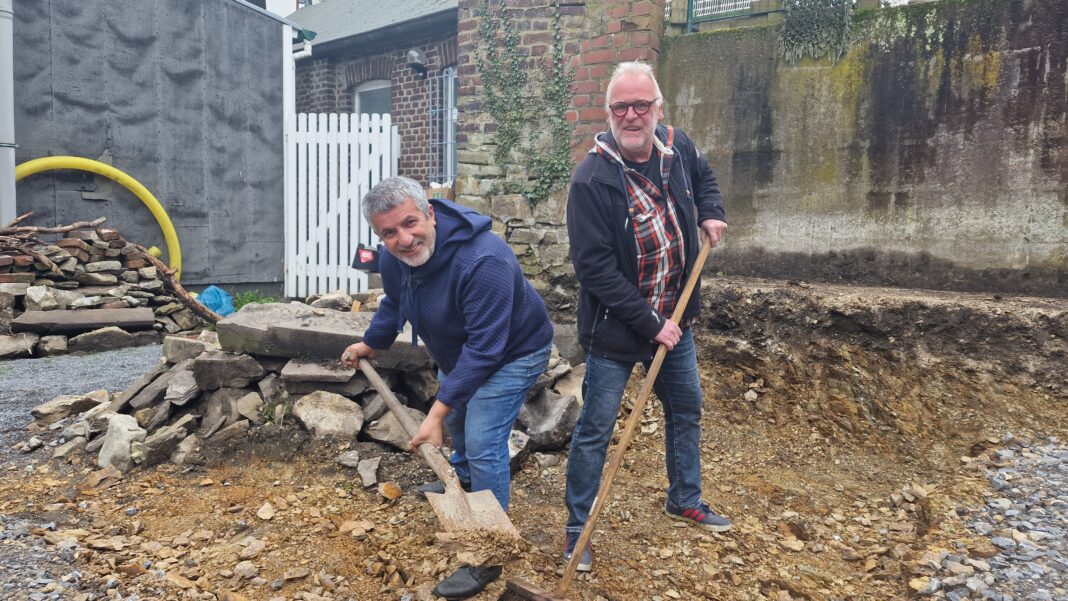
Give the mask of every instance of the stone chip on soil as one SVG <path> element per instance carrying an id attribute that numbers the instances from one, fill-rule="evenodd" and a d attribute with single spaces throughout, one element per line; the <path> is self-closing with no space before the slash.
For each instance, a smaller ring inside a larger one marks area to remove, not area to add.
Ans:
<path id="1" fill-rule="evenodd" d="M 266 502 L 258 509 L 257 514 L 258 517 L 263 520 L 271 520 L 276 514 L 276 510 L 270 501 Z"/>

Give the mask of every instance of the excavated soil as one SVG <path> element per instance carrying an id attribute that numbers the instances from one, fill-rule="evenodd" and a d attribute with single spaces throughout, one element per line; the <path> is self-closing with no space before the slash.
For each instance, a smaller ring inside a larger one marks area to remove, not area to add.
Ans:
<path id="1" fill-rule="evenodd" d="M 702 455 L 706 500 L 736 523 L 733 531 L 717 535 L 679 526 L 664 516 L 663 422 L 657 401 L 650 403 L 594 537 L 596 571 L 575 581 L 567 597 L 573 601 L 700 599 L 733 600 L 906 599 L 924 553 L 942 549 L 989 557 L 990 541 L 969 530 L 956 510 L 981 504 L 990 490 L 984 472 L 1000 444 L 1068 435 L 1068 305 L 1065 301 L 815 285 L 740 279 L 707 280 L 704 319 L 698 327 L 700 370 L 706 401 Z M 124 597 L 180 599 L 430 599 L 429 589 L 446 574 L 485 551 L 439 531 L 430 505 L 413 494 L 416 485 L 432 476 L 414 457 L 369 443 L 342 444 L 312 441 L 294 424 L 256 428 L 247 440 L 204 446 L 193 464 L 134 471 L 110 487 L 82 482 L 95 466 L 85 454 L 68 464 L 40 458 L 35 470 L 8 471 L 0 480 L 0 513 L 55 524 L 55 531 L 33 531 L 51 543 L 77 539 L 76 562 L 84 570 L 81 592 L 99 594 L 110 586 Z M 506 558 L 505 573 L 551 589 L 558 582 L 564 522 L 564 463 L 543 468 L 531 458 L 514 478 L 511 517 L 527 542 L 496 553 Z M 341 450 L 355 448 L 362 457 L 382 456 L 378 480 L 397 483 L 404 494 L 392 502 L 332 460 Z M 496 599 L 503 589 L 503 578 L 476 599 Z M 628 391 L 636 396 L 642 374 L 636 372 Z"/>

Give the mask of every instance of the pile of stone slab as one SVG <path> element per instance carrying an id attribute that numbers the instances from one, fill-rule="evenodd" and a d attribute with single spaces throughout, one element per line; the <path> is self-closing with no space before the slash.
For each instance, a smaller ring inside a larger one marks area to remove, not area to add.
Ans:
<path id="1" fill-rule="evenodd" d="M 114 229 L 102 227 L 73 230 L 52 244 L 38 243 L 33 250 L 53 263 L 59 269 L 57 274 L 50 266 L 28 254 L 0 255 L 0 359 L 27 356 L 46 356 L 78 351 L 95 351 L 160 342 L 163 334 L 194 330 L 202 325 L 201 320 L 169 293 L 156 267 L 149 264 L 136 245 L 130 244 Z"/>
<path id="2" fill-rule="evenodd" d="M 196 337 L 178 335 L 165 337 L 161 362 L 112 399 L 91 394 L 80 397 L 59 397 L 33 410 L 38 428 L 60 432 L 52 444 L 62 458 L 79 448 L 94 454 L 99 465 L 123 471 L 168 460 L 181 464 L 198 445 L 244 438 L 250 430 L 295 420 L 314 437 L 374 441 L 407 451 L 409 437 L 362 373 L 337 362 L 345 347 L 359 340 L 374 314 L 313 307 L 302 303 L 280 304 L 252 304 L 217 323 L 217 333 L 204 331 Z M 511 439 L 515 470 L 531 451 L 561 451 L 568 443 L 580 408 L 579 389 L 583 372 L 555 353 L 549 368 L 532 390 Z M 423 345 L 412 346 L 410 330 L 401 333 L 391 349 L 376 354 L 375 367 L 418 422 L 438 390 L 436 370 Z"/>

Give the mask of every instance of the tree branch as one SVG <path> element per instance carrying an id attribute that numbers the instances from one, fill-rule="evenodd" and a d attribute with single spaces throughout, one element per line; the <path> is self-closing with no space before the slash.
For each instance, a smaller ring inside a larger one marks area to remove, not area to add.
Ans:
<path id="1" fill-rule="evenodd" d="M 167 286 L 172 290 L 179 301 L 189 309 L 202 318 L 211 323 L 216 323 L 224 318 L 202 304 L 190 295 L 180 284 L 175 276 L 175 272 L 158 259 L 150 254 L 146 248 L 138 244 L 130 243 L 156 268 L 163 278 Z"/>

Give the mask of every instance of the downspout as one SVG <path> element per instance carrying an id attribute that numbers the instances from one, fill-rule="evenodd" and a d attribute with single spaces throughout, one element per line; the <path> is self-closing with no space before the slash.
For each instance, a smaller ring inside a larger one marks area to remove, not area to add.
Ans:
<path id="1" fill-rule="evenodd" d="M 292 136 L 295 132 L 295 60 L 292 48 L 295 31 L 290 25 L 283 26 L 281 45 L 282 49 L 283 125 L 283 231 L 284 250 L 283 271 L 283 293 L 287 296 L 296 296 L 296 283 L 295 266 L 290 263 L 296 255 L 296 241 L 297 231 L 296 216 L 297 212 L 296 195 L 296 169 L 293 145 L 295 141 Z"/>
<path id="2" fill-rule="evenodd" d="M 15 143 L 13 77 L 13 0 L 0 0 L 0 227 L 16 219 L 15 187 Z"/>

